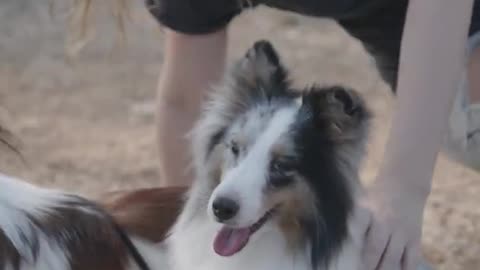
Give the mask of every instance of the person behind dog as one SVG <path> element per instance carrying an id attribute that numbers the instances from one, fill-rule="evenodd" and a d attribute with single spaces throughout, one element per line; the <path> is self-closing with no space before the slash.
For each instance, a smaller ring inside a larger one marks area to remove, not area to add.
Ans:
<path id="1" fill-rule="evenodd" d="M 167 27 L 165 61 L 158 85 L 158 137 L 164 185 L 169 186 L 189 185 L 192 177 L 184 172 L 190 156 L 183 137 L 190 129 L 199 113 L 201 101 L 210 83 L 219 79 L 224 68 L 227 38 L 227 24 L 245 8 L 263 5 L 311 16 L 334 18 L 349 34 L 361 41 L 372 54 L 383 79 L 391 86 L 397 97 L 393 123 L 382 166 L 375 182 L 365 199 L 360 202 L 357 214 L 353 221 L 363 234 L 364 270 L 415 270 L 421 258 L 420 245 L 423 211 L 430 189 L 434 165 L 446 132 L 448 137 L 446 148 L 453 158 L 472 168 L 480 170 L 480 76 L 473 76 L 480 73 L 480 1 L 468 0 L 339 0 L 208 0 L 200 1 L 178 0 L 146 0 L 147 7 L 158 22 Z M 449 110 L 454 101 L 454 110 Z"/>

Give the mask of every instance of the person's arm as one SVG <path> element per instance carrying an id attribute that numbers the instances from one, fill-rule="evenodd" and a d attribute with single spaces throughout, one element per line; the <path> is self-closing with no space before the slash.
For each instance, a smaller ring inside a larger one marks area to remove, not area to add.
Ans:
<path id="1" fill-rule="evenodd" d="M 364 270 L 388 270 L 393 269 L 416 270 L 421 256 L 420 250 L 424 207 L 431 189 L 431 179 L 439 150 L 442 146 L 448 125 L 449 116 L 464 62 L 464 54 L 473 4 L 473 0 L 410 0 L 402 42 L 400 61 L 396 104 L 389 138 L 385 150 L 384 161 L 375 182 L 364 199 L 360 200 L 353 223 L 354 228 L 361 234 Z"/>
<path id="2" fill-rule="evenodd" d="M 377 180 L 384 186 L 397 192 L 401 190 L 424 197 L 428 196 L 431 186 L 431 179 L 438 152 L 442 145 L 453 100 L 461 74 L 473 4 L 473 0 L 411 0 L 408 12 L 404 31 L 400 61 L 396 105 L 390 135 L 385 151 L 384 162 Z"/>

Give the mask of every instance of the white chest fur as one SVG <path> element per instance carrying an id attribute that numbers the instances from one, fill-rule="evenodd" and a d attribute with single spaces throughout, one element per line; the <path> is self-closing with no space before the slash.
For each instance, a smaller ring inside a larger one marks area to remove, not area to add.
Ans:
<path id="1" fill-rule="evenodd" d="M 302 250 L 294 252 L 287 245 L 282 233 L 274 226 L 267 224 L 254 235 L 251 238 L 248 244 L 242 251 L 235 255 L 230 257 L 222 257 L 216 254 L 213 249 L 213 243 L 215 236 L 219 229 L 218 225 L 205 221 L 201 222 L 197 221 L 182 226 L 178 224 L 175 228 L 169 241 L 169 255 L 172 270 L 243 270 L 247 269 L 252 270 L 311 270 L 311 266 L 308 251 Z M 355 270 L 354 256 L 351 251 L 351 247 L 347 247 L 332 264 L 330 270 Z"/>
<path id="2" fill-rule="evenodd" d="M 219 229 L 219 225 L 206 221 L 202 222 L 193 222 L 184 226 L 177 226 L 174 230 L 169 244 L 170 250 L 170 256 L 173 269 L 178 270 L 189 270 L 193 269 L 206 270 L 217 270 L 224 269 L 235 270 L 256 269 L 261 270 L 304 269 L 308 269 L 308 261 L 303 254 L 292 254 L 280 232 L 274 227 L 269 225 L 265 226 L 252 236 L 248 244 L 241 252 L 230 257 L 222 257 L 216 254 L 213 249 L 213 244 L 215 236 Z"/>

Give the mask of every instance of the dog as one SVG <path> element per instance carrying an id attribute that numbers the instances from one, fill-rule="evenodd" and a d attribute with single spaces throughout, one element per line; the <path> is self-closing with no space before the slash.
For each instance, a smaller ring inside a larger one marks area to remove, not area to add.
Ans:
<path id="1" fill-rule="evenodd" d="M 358 93 L 342 86 L 311 86 L 304 89 L 293 89 L 287 71 L 273 46 L 267 41 L 258 41 L 226 73 L 222 81 L 212 90 L 212 95 L 192 133 L 193 165 L 196 177 L 191 188 L 150 189 L 109 193 L 100 200 L 95 201 L 59 191 L 43 189 L 4 175 L 0 175 L 0 269 L 17 270 L 37 269 L 54 270 L 73 270 L 88 269 L 99 270 L 168 269 L 178 270 L 295 269 L 350 270 L 358 268 L 358 258 L 347 222 L 353 213 L 355 199 L 361 188 L 358 173 L 367 140 L 370 113 L 364 101 Z"/>
<path id="2" fill-rule="evenodd" d="M 142 237 L 141 233 L 129 232 L 106 211 L 107 207 L 101 207 L 100 204 L 75 195 L 53 190 L 42 189 L 8 176 L 0 175 L 0 270 L 29 270 L 33 269 L 46 270 L 137 270 L 166 269 L 164 252 L 160 244 L 146 237 Z"/>
<path id="3" fill-rule="evenodd" d="M 180 270 L 199 269 L 205 270 L 220 269 L 358 269 L 358 260 L 348 226 L 348 221 L 353 212 L 355 199 L 361 189 L 359 178 L 359 167 L 365 152 L 371 114 L 361 96 L 353 90 L 340 86 L 312 86 L 305 89 L 294 89 L 289 80 L 288 73 L 272 45 L 267 41 L 257 41 L 242 59 L 235 64 L 214 92 L 201 118 L 192 132 L 193 160 L 196 176 L 184 208 L 166 240 L 170 267 Z"/>

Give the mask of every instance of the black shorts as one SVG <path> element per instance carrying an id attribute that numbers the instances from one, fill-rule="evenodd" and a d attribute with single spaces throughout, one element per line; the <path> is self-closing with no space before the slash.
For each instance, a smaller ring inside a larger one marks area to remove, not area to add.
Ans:
<path id="1" fill-rule="evenodd" d="M 381 75 L 385 81 L 389 83 L 393 90 L 396 85 L 401 41 L 407 8 L 409 0 L 145 0 L 147 7 L 155 18 L 165 26 L 179 32 L 190 34 L 203 34 L 210 33 L 225 27 L 233 17 L 240 13 L 243 9 L 261 4 L 284 10 L 291 11 L 310 16 L 325 17 L 334 19 L 350 34 L 361 41 L 369 52 L 374 56 Z M 475 0 L 475 4 L 470 32 L 472 34 L 480 31 L 480 0 Z"/>

